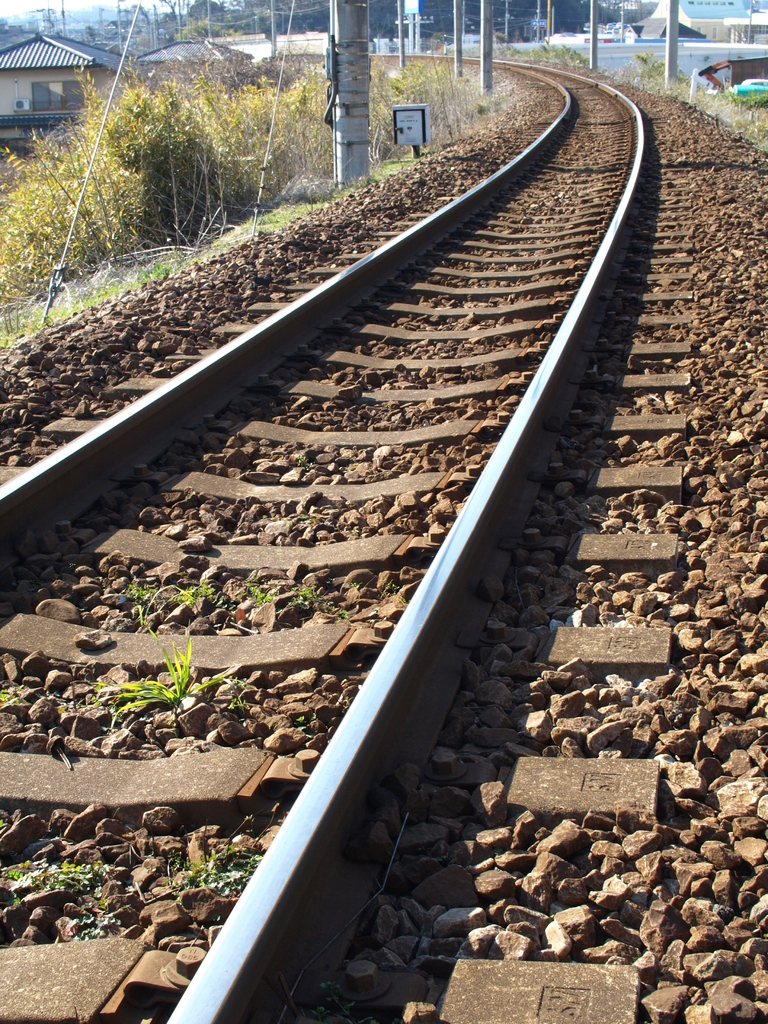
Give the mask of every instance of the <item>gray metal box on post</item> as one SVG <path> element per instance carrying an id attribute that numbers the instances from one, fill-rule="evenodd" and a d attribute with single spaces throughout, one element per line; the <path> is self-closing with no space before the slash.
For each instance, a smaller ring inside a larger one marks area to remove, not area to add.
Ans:
<path id="1" fill-rule="evenodd" d="M 413 149 L 415 157 L 420 156 L 420 147 L 431 141 L 430 117 L 429 116 L 429 104 L 406 104 L 393 106 L 393 129 L 395 145 L 410 145 Z"/>
<path id="2" fill-rule="evenodd" d="M 337 93 L 333 109 L 334 163 L 337 184 L 343 184 L 369 175 L 369 81 L 368 0 L 333 0 L 335 11 Z"/>

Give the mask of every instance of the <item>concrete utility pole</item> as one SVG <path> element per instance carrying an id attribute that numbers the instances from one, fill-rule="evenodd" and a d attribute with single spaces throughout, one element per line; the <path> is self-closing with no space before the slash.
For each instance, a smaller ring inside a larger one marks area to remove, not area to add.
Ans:
<path id="1" fill-rule="evenodd" d="M 749 24 L 748 33 L 748 44 L 752 44 L 752 28 L 753 20 L 754 0 L 750 0 Z M 62 5 L 62 18 L 63 16 L 63 3 Z"/>
<path id="2" fill-rule="evenodd" d="M 508 43 L 509 41 L 509 0 L 505 0 L 505 42 Z"/>
<path id="3" fill-rule="evenodd" d="M 369 68 L 368 35 L 369 21 L 367 0 L 334 0 L 338 56 L 337 60 L 338 92 L 333 111 L 333 124 L 336 176 L 337 184 L 343 184 L 369 175 Z"/>
<path id="4" fill-rule="evenodd" d="M 404 0 L 397 0 L 398 34 L 399 60 L 400 69 L 405 67 L 405 51 Z"/>
<path id="5" fill-rule="evenodd" d="M 409 48 L 409 54 L 415 54 L 415 16 L 412 14 L 408 14 L 408 26 L 409 34 L 408 38 Z"/>
<path id="6" fill-rule="evenodd" d="M 463 76 L 463 0 L 454 0 L 453 6 L 454 20 L 455 53 L 454 66 L 456 78 Z"/>
<path id="7" fill-rule="evenodd" d="M 64 0 L 62 0 L 61 7 L 62 29 L 62 36 L 66 38 L 66 20 Z M 750 15 L 750 23 L 751 21 L 751 13 Z M 750 38 L 751 36 L 751 30 L 750 32 Z"/>
<path id="8" fill-rule="evenodd" d="M 666 88 L 672 88 L 677 83 L 678 53 L 679 5 L 679 0 L 667 0 L 668 6 L 666 37 L 666 69 L 665 80 Z"/>
<path id="9" fill-rule="evenodd" d="M 541 0 L 537 0 L 536 30 L 536 42 L 540 44 L 540 33 L 541 11 Z"/>
<path id="10" fill-rule="evenodd" d="M 598 0 L 591 0 L 590 7 L 590 70 L 597 70 L 598 66 L 598 25 L 599 19 L 598 4 Z"/>
<path id="11" fill-rule="evenodd" d="M 211 14 L 210 1 L 211 0 L 207 0 L 207 17 L 208 37 L 209 41 L 212 37 Z"/>
<path id="12" fill-rule="evenodd" d="M 482 92 L 490 94 L 493 90 L 493 0 L 481 0 L 480 63 L 480 73 Z"/>
<path id="13" fill-rule="evenodd" d="M 621 10 L 620 33 L 620 43 L 623 44 L 624 42 L 624 33 L 625 29 L 624 12 L 625 14 L 624 5 L 624 0 L 621 0 Z"/>
<path id="14" fill-rule="evenodd" d="M 421 53 L 421 16 L 419 12 L 415 12 L 413 16 L 415 24 L 415 53 Z"/>
<path id="15" fill-rule="evenodd" d="M 271 32 L 271 56 L 274 60 L 277 54 L 276 31 L 275 0 L 270 0 Z"/>
<path id="16" fill-rule="evenodd" d="M 122 32 L 121 21 L 120 0 L 117 0 L 116 7 L 117 19 L 117 23 L 118 41 L 120 49 L 122 50 Z"/>

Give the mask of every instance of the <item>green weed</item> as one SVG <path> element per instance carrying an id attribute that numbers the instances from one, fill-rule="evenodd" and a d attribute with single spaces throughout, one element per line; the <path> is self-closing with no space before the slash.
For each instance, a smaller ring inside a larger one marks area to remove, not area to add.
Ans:
<path id="1" fill-rule="evenodd" d="M 142 680 L 120 684 L 117 695 L 113 698 L 113 705 L 118 712 L 139 711 L 155 705 L 161 705 L 176 710 L 185 697 L 199 693 L 226 680 L 226 674 L 221 674 L 200 683 L 193 679 L 192 652 L 192 639 L 188 636 L 188 640 L 186 654 L 173 644 L 172 649 L 173 657 L 163 648 L 164 659 L 172 681 L 170 685 L 156 680 Z"/>

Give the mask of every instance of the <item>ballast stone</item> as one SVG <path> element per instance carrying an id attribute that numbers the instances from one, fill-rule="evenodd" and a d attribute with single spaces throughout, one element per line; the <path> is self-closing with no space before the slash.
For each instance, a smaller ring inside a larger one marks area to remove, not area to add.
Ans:
<path id="1" fill-rule="evenodd" d="M 555 822 L 569 817 L 581 817 L 589 811 L 613 815 L 617 802 L 629 801 L 640 811 L 653 815 L 656 809 L 659 769 L 657 761 L 595 758 L 576 759 L 564 758 L 519 758 L 506 783 L 507 801 L 510 806 L 522 807 L 551 822 Z"/>
<path id="2" fill-rule="evenodd" d="M 606 966 L 541 962 L 459 960 L 449 981 L 441 1013 L 441 1020 L 449 1024 L 526 1024 L 562 1024 L 573 1021 L 593 1024 L 635 1024 L 639 991 L 637 973 L 633 968 L 615 965 Z"/>

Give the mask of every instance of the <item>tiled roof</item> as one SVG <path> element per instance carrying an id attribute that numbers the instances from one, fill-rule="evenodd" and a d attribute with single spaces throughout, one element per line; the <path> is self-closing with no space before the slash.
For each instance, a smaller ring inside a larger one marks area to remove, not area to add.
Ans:
<path id="1" fill-rule="evenodd" d="M 11 70 L 102 66 L 116 71 L 119 64 L 119 57 L 106 50 L 60 37 L 37 35 L 0 49 L 0 70 Z"/>
<path id="2" fill-rule="evenodd" d="M 197 60 L 224 59 L 230 51 L 227 47 L 217 46 L 206 40 L 195 41 L 191 40 L 171 43 L 154 51 L 150 51 L 139 56 L 138 60 L 140 64 L 147 64 L 173 62 L 183 62 Z"/>

